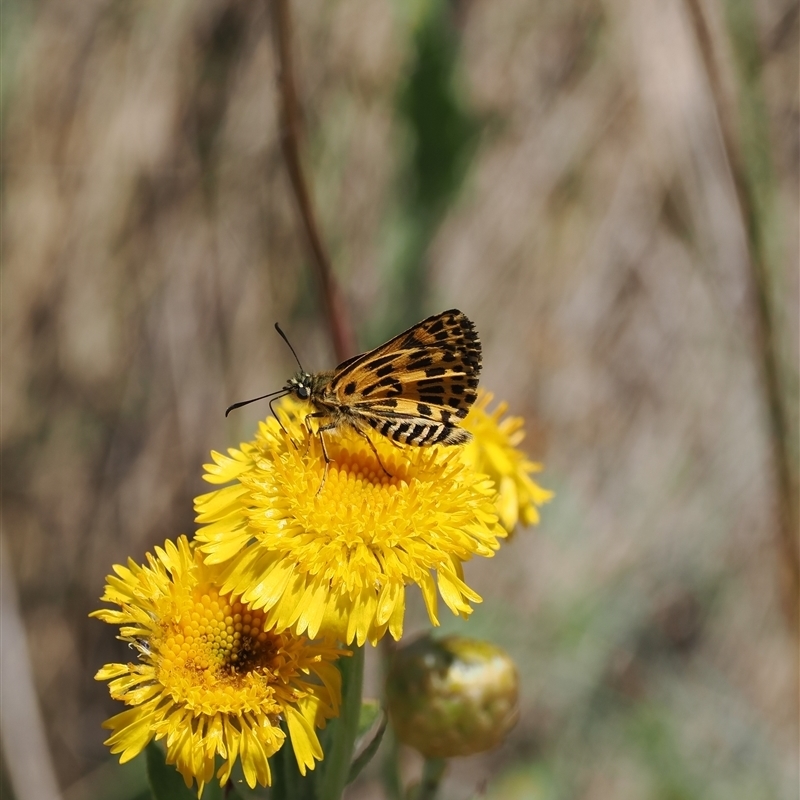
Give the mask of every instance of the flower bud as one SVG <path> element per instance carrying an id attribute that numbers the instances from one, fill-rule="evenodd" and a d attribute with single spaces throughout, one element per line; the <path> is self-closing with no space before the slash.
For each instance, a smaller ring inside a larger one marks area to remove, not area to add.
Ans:
<path id="1" fill-rule="evenodd" d="M 518 719 L 518 675 L 513 661 L 504 650 L 488 642 L 455 636 L 435 640 L 426 635 L 395 652 L 387 681 L 388 708 L 393 726 L 400 741 L 413 747 L 427 758 L 446 758 L 469 755 L 487 750 L 499 744 Z"/>

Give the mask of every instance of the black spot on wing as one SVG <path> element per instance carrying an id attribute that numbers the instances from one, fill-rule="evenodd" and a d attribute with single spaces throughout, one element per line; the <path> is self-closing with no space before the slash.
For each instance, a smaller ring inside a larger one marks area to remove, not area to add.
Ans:
<path id="1" fill-rule="evenodd" d="M 436 442 L 437 437 L 445 427 L 441 425 L 430 425 L 424 437 L 420 440 L 420 444 L 432 444 Z"/>
<path id="2" fill-rule="evenodd" d="M 457 445 L 465 443 L 471 439 L 471 434 L 461 428 L 450 426 L 445 426 L 436 438 L 433 443 L 448 445 Z"/>
<path id="3" fill-rule="evenodd" d="M 397 378 L 390 375 L 386 375 L 379 380 L 375 385 L 380 388 L 384 387 L 401 388 L 401 383 Z"/>
<path id="4" fill-rule="evenodd" d="M 343 391 L 345 395 L 349 396 L 355 393 L 356 389 L 356 383 L 353 381 L 351 381 L 345 386 Z"/>
<path id="5" fill-rule="evenodd" d="M 434 323 L 427 328 L 428 333 L 433 334 L 444 332 L 446 333 L 445 328 L 444 322 L 440 316 Z"/>
<path id="6" fill-rule="evenodd" d="M 433 441 L 433 443 L 442 443 L 444 439 L 446 439 L 453 428 L 446 426 L 442 426 Z"/>
<path id="7" fill-rule="evenodd" d="M 362 391 L 362 395 L 366 397 L 376 392 L 381 392 L 386 389 L 386 395 L 390 397 L 402 395 L 403 393 L 402 383 L 395 376 L 387 375 L 376 382 L 368 386 Z"/>
<path id="8" fill-rule="evenodd" d="M 386 355 L 373 359 L 369 360 L 369 366 L 372 368 L 376 368 L 381 367 L 387 364 L 393 363 L 397 359 L 397 354 L 391 353 L 393 354 Z"/>
<path id="9" fill-rule="evenodd" d="M 406 440 L 408 443 L 415 444 L 422 444 L 425 440 L 427 432 L 430 430 L 431 426 L 423 423 L 417 423 L 412 427 Z"/>
<path id="10" fill-rule="evenodd" d="M 392 434 L 392 438 L 396 441 L 402 440 L 405 435 L 411 428 L 411 423 L 405 422 L 398 425 L 394 430 Z"/>

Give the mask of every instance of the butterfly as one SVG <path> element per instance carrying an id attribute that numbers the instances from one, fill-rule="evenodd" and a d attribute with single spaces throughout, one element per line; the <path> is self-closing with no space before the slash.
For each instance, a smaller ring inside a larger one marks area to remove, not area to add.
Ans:
<path id="1" fill-rule="evenodd" d="M 225 412 L 271 396 L 270 405 L 280 397 L 290 394 L 311 404 L 315 410 L 305 416 L 306 427 L 311 419 L 315 420 L 325 462 L 323 485 L 329 460 L 322 433 L 348 428 L 367 440 L 382 467 L 387 474 L 368 432 L 373 431 L 397 444 L 417 446 L 464 444 L 472 436 L 459 426 L 476 399 L 481 363 L 481 344 L 473 323 L 460 310 L 452 309 L 423 320 L 379 347 L 344 361 L 333 370 L 319 373 L 306 373 L 287 337 L 276 323 L 275 327 L 292 351 L 301 370 L 280 390 L 230 406 Z"/>

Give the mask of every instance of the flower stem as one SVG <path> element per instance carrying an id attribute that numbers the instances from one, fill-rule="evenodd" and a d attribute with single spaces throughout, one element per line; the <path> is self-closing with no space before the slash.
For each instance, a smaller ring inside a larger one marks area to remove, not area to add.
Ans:
<path id="1" fill-rule="evenodd" d="M 402 783 L 399 761 L 399 742 L 392 725 L 390 724 L 384 738 L 383 753 L 381 776 L 384 790 L 389 800 L 403 800 L 405 794 Z M 396 648 L 394 640 L 386 635 L 379 644 L 379 650 L 381 658 L 381 685 L 385 686 L 390 670 L 392 659 Z"/>
<path id="2" fill-rule="evenodd" d="M 299 772 L 288 734 L 288 728 L 284 723 L 283 727 L 287 737 L 282 748 L 272 757 L 272 787 L 270 797 L 276 800 L 301 800 L 310 795 L 308 784 L 310 783 L 307 779 L 303 779 Z"/>
<path id="3" fill-rule="evenodd" d="M 340 658 L 337 664 L 342 676 L 342 704 L 340 716 L 328 723 L 324 738 L 325 758 L 317 768 L 318 776 L 317 796 L 318 800 L 340 800 L 346 784 L 351 764 L 360 715 L 364 662 L 364 647 L 352 647 L 352 657 Z"/>
<path id="4" fill-rule="evenodd" d="M 436 796 L 447 765 L 446 759 L 440 758 L 429 758 L 425 760 L 422 777 L 416 796 L 415 800 L 434 800 Z"/>
<path id="5" fill-rule="evenodd" d="M 383 750 L 383 759 L 381 765 L 381 778 L 385 794 L 389 800 L 402 800 L 405 795 L 403 788 L 399 762 L 399 743 L 391 724 L 386 732 Z"/>

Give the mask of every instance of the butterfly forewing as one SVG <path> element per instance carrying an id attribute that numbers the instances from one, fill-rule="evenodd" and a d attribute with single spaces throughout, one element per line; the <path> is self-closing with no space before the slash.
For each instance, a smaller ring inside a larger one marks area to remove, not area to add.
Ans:
<path id="1" fill-rule="evenodd" d="M 326 392 L 326 400 L 348 410 L 351 416 L 362 420 L 373 429 L 397 442 L 419 446 L 437 443 L 458 444 L 468 440 L 469 434 L 457 427 L 457 422 L 466 416 L 475 399 L 481 365 L 481 346 L 472 322 L 460 311 L 450 310 L 424 320 L 380 347 L 344 363 L 337 368 Z"/>

